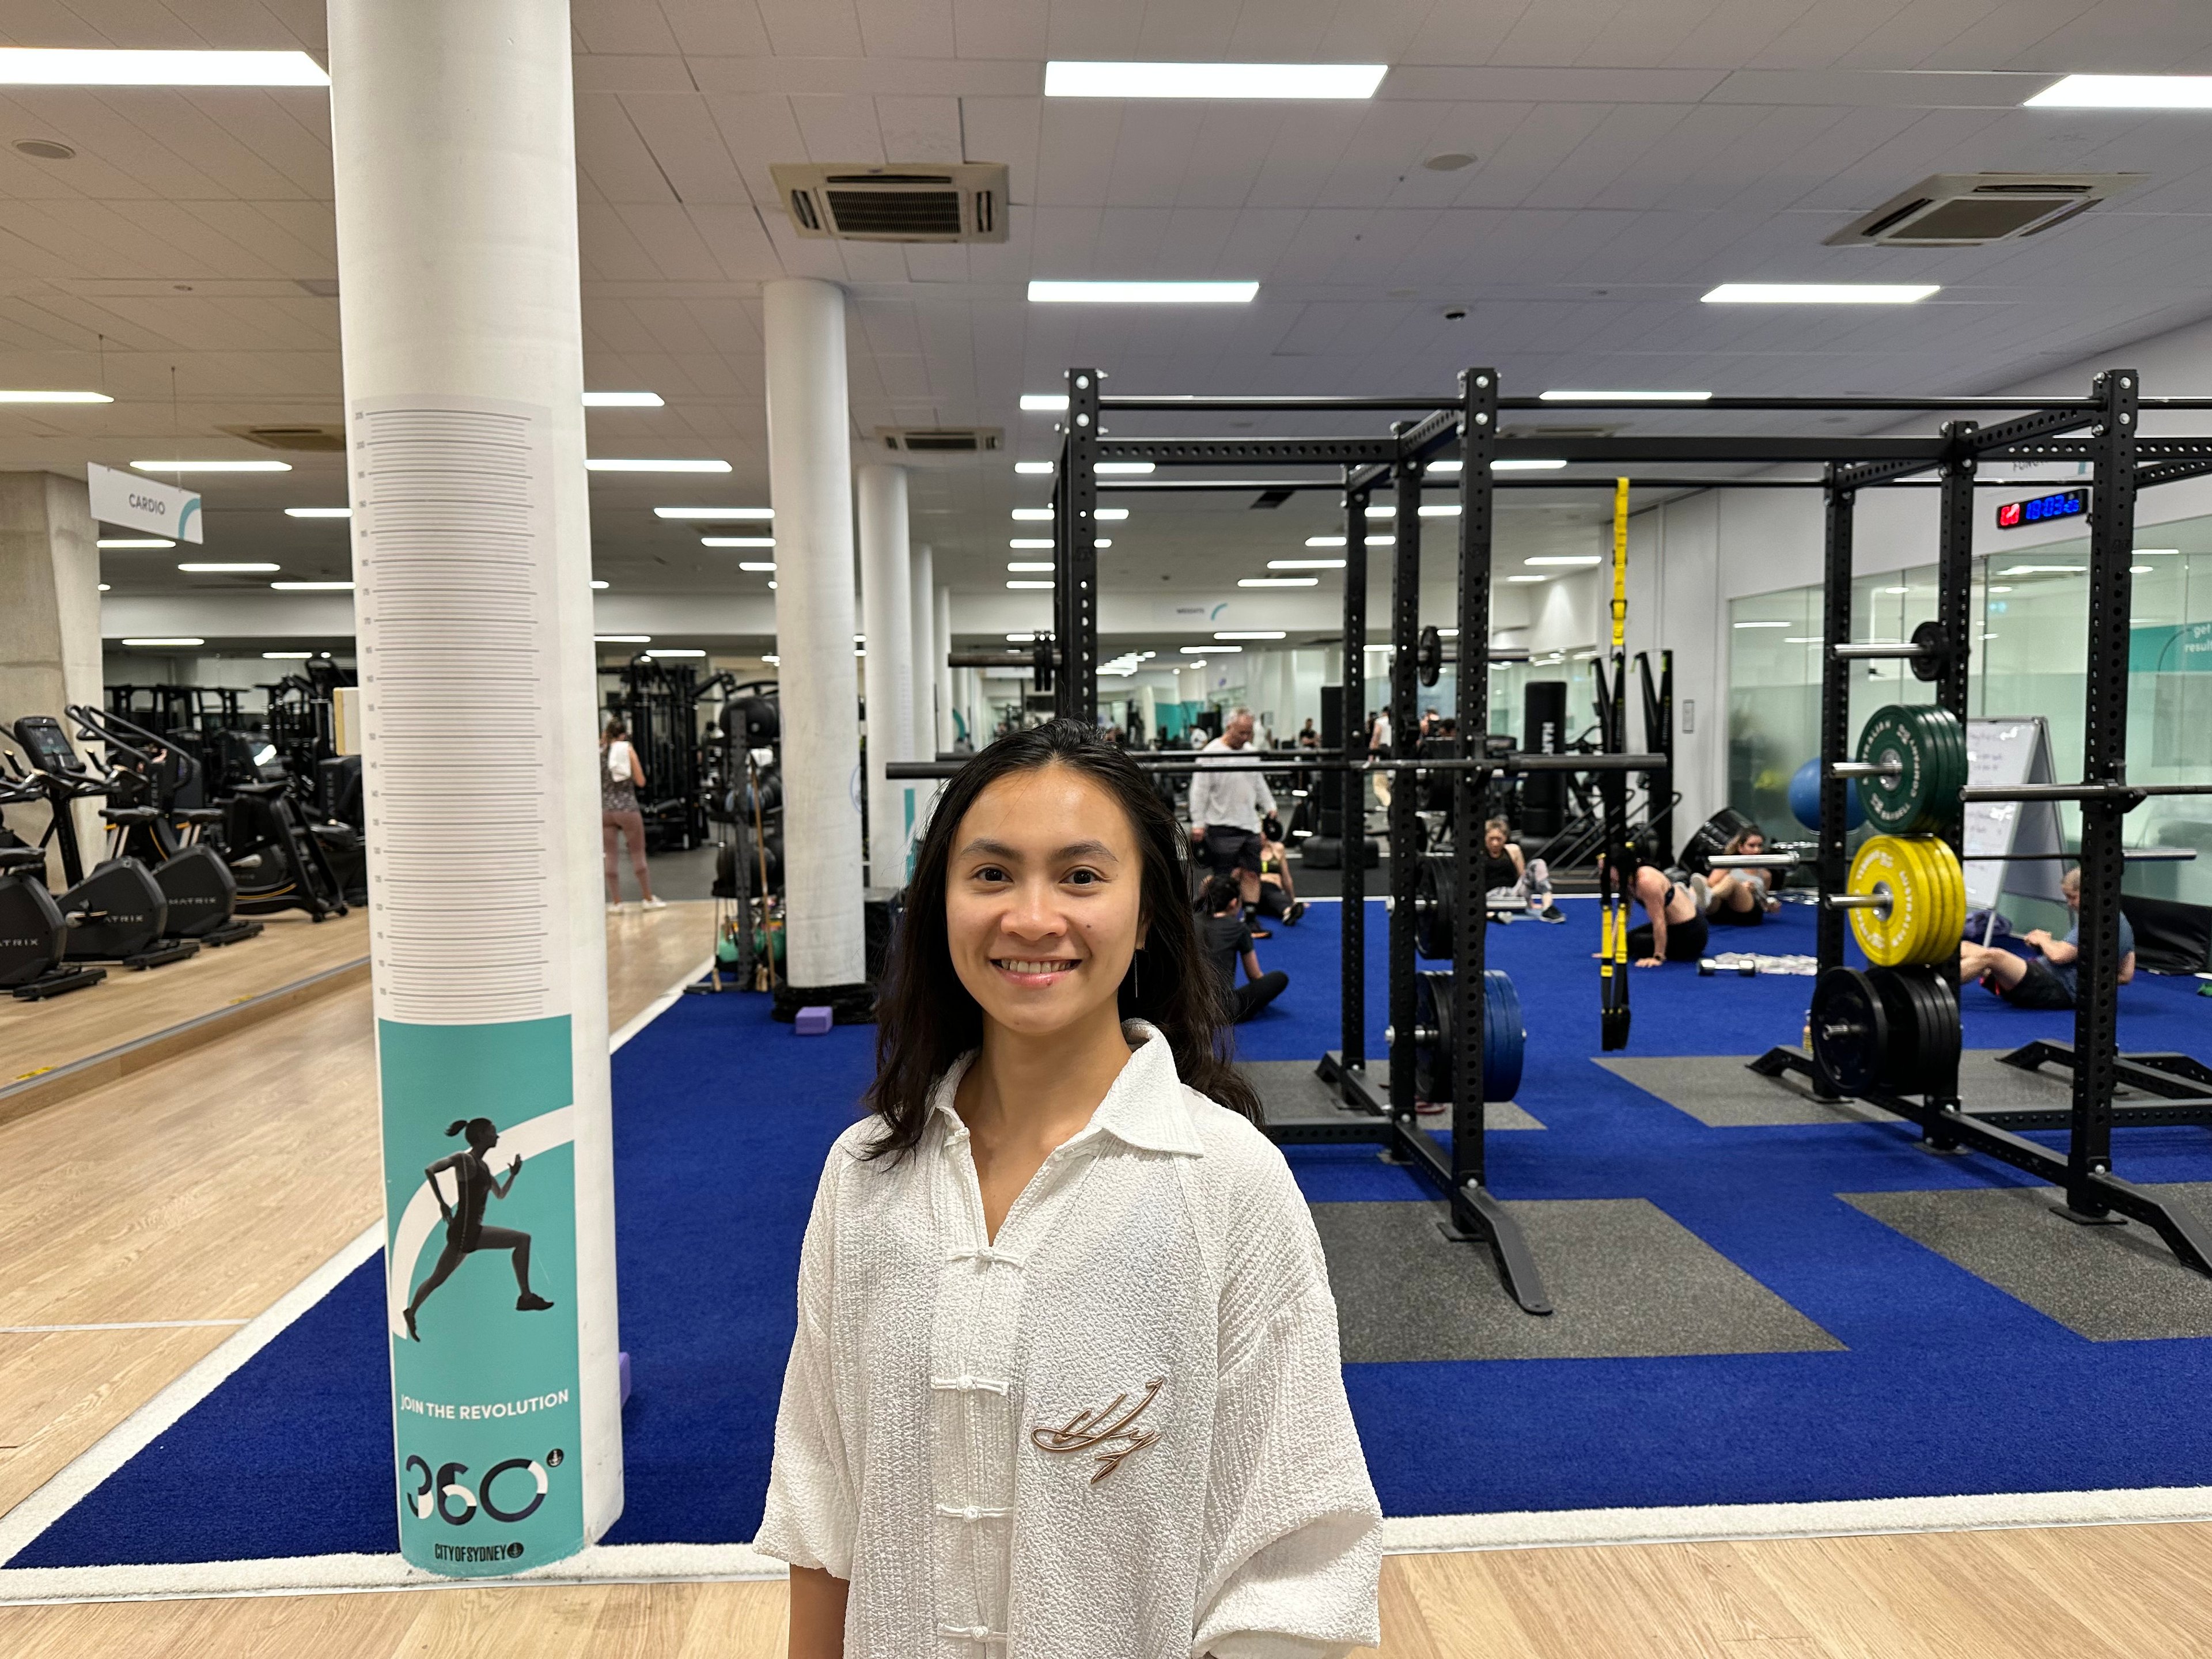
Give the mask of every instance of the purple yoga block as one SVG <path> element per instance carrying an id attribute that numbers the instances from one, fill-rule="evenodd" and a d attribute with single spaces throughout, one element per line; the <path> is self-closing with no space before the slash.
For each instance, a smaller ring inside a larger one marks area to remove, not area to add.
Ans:
<path id="1" fill-rule="evenodd" d="M 833 1022 L 832 1009 L 828 1005 L 803 1007 L 797 1012 L 794 1022 L 795 1034 L 801 1036 L 816 1036 L 826 1034 L 830 1030 Z"/>

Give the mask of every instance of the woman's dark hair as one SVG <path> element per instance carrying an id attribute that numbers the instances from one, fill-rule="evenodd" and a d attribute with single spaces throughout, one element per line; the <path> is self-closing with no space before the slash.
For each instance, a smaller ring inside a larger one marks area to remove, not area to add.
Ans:
<path id="1" fill-rule="evenodd" d="M 1202 954 L 1188 901 L 1186 841 L 1176 820 L 1134 763 L 1088 724 L 1064 719 L 1006 734 L 968 763 L 946 784 L 920 847 L 877 1006 L 877 1075 L 863 1100 L 885 1127 L 866 1155 L 901 1155 L 918 1144 L 927 1125 L 931 1090 L 958 1057 L 981 1042 L 982 1011 L 959 979 L 951 959 L 945 915 L 950 865 L 962 821 L 985 790 L 1004 778 L 1057 764 L 1094 781 L 1115 800 L 1128 822 L 1139 850 L 1146 939 L 1119 991 L 1121 1017 L 1145 1020 L 1163 1033 L 1183 1083 L 1256 1122 L 1261 1113 L 1254 1089 L 1230 1061 L 1231 1015 L 1217 975 Z"/>
<path id="2" fill-rule="evenodd" d="M 628 737 L 628 729 L 625 721 L 619 716 L 610 716 L 604 729 L 602 740 L 610 741 L 623 739 Z"/>
<path id="3" fill-rule="evenodd" d="M 478 1118 L 453 1121 L 446 1132 L 447 1138 L 461 1134 L 465 1132 L 471 1148 L 481 1152 L 496 1143 L 498 1133 L 495 1124 L 489 1118 Z"/>
<path id="4" fill-rule="evenodd" d="M 1217 874 L 1207 879 L 1201 890 L 1199 902 L 1200 913 L 1211 915 L 1225 912 L 1231 902 L 1242 902 L 1241 883 L 1233 876 Z"/>
<path id="5" fill-rule="evenodd" d="M 1741 854 L 1750 838 L 1756 836 L 1764 842 L 1765 833 L 1762 828 L 1754 823 L 1739 827 L 1728 839 L 1723 849 L 1723 856 Z"/>

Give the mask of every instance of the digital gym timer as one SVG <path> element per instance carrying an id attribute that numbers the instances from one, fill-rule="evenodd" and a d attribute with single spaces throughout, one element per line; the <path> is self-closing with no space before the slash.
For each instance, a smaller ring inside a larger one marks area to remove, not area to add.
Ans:
<path id="1" fill-rule="evenodd" d="M 2087 509 L 2089 491 L 2085 488 L 2002 505 L 1997 510 L 1996 525 L 2000 529 L 2014 529 L 2085 514 Z"/>

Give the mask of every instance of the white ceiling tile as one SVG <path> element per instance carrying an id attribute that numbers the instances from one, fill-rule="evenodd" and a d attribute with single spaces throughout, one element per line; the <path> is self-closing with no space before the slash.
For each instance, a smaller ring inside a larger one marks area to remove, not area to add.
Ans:
<path id="1" fill-rule="evenodd" d="M 571 27 L 579 53 L 674 55 L 684 50 L 658 0 L 590 0 L 570 9 Z"/>
<path id="2" fill-rule="evenodd" d="M 866 50 L 853 0 L 756 0 L 773 52 L 782 58 L 863 57 Z"/>
<path id="3" fill-rule="evenodd" d="M 855 0 L 854 7 L 863 51 L 871 57 L 947 58 L 959 56 L 952 0 Z"/>
<path id="4" fill-rule="evenodd" d="M 620 95 L 611 93 L 577 94 L 574 105 L 578 170 L 603 199 L 611 203 L 669 203 L 675 194 Z"/>
<path id="5" fill-rule="evenodd" d="M 865 94 L 836 95 L 808 94 L 790 99 L 791 109 L 806 148 L 805 156 L 776 159 L 806 160 L 820 163 L 879 164 L 890 159 L 883 153 L 881 132 L 877 121 L 873 99 Z"/>
<path id="6" fill-rule="evenodd" d="M 786 274 L 774 245 L 762 222 L 762 211 L 746 204 L 711 205 L 686 207 L 696 232 L 715 259 L 724 280 L 747 283 L 770 280 Z"/>
<path id="7" fill-rule="evenodd" d="M 1007 58 L 1042 63 L 1047 54 L 1048 7 L 1034 0 L 952 0 L 955 40 L 954 52 L 964 58 Z"/>
<path id="8" fill-rule="evenodd" d="M 688 204 L 749 204 L 752 198 L 706 100 L 698 94 L 630 94 L 622 103 L 678 199 Z"/>
<path id="9" fill-rule="evenodd" d="M 657 276 L 667 281 L 711 282 L 723 279 L 723 271 L 682 204 L 616 204 L 612 210 L 648 255 Z"/>
<path id="10" fill-rule="evenodd" d="M 662 12 L 683 52 L 696 56 L 767 57 L 774 51 L 753 0 L 660 0 Z"/>

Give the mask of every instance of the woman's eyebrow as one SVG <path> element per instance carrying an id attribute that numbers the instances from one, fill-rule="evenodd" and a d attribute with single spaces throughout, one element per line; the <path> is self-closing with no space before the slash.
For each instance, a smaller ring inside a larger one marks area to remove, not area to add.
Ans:
<path id="1" fill-rule="evenodd" d="M 1052 852 L 1048 856 L 1054 861 L 1082 858 L 1100 859 L 1116 863 L 1121 861 L 1112 849 L 1101 841 L 1092 839 L 1071 843 Z M 1024 855 L 1020 850 L 1006 843 L 986 838 L 978 838 L 963 846 L 957 856 L 983 856 L 1019 862 Z"/>

